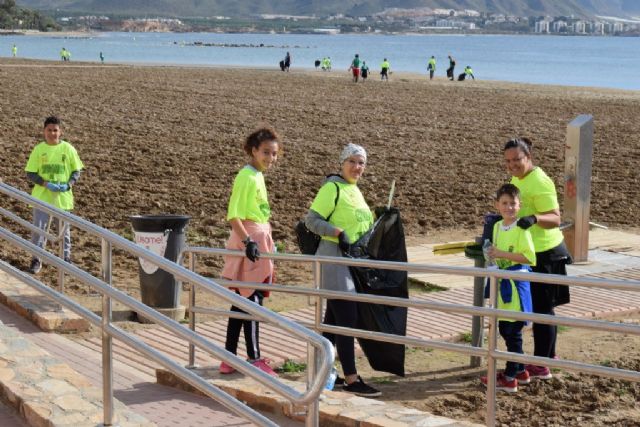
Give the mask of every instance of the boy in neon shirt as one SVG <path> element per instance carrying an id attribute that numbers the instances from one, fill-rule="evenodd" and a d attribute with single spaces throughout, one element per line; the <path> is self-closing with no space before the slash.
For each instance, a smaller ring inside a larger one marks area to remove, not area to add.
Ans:
<path id="1" fill-rule="evenodd" d="M 489 257 L 495 261 L 498 267 L 503 270 L 520 271 L 530 271 L 529 266 L 535 265 L 536 261 L 535 249 L 530 231 L 517 226 L 517 215 L 520 209 L 520 192 L 514 184 L 505 184 L 497 191 L 496 202 L 496 208 L 501 215 L 503 219 L 495 224 L 493 230 L 493 244 L 487 251 Z M 529 282 L 505 279 L 501 279 L 499 284 L 497 309 L 520 312 L 532 312 L 532 306 Z M 530 377 L 523 364 L 514 362 L 508 361 L 504 372 L 498 373 L 496 380 L 496 389 L 511 392 L 516 392 L 519 384 L 526 384 L 530 383 Z M 499 318 L 498 323 L 499 332 L 505 341 L 508 352 L 523 354 L 522 343 L 522 332 L 525 322 L 511 319 Z M 482 376 L 481 381 L 487 385 L 487 378 Z"/>
<path id="2" fill-rule="evenodd" d="M 59 139 L 62 135 L 60 118 L 51 115 L 44 120 L 44 140 L 37 144 L 31 152 L 25 169 L 28 179 L 35 184 L 30 195 L 57 208 L 67 211 L 73 210 L 74 202 L 72 187 L 77 181 L 84 166 L 75 149 L 69 142 Z M 33 224 L 44 231 L 48 228 L 49 220 L 49 214 L 34 207 L 33 212 Z M 66 227 L 63 238 L 63 244 L 64 260 L 70 263 L 71 240 L 69 227 Z M 38 233 L 32 233 L 31 242 L 43 249 L 46 242 L 45 237 Z M 42 265 L 38 257 L 33 257 L 29 271 L 33 274 L 39 273 Z M 55 217 L 53 221 L 59 231 L 60 227 L 59 222 Z"/>

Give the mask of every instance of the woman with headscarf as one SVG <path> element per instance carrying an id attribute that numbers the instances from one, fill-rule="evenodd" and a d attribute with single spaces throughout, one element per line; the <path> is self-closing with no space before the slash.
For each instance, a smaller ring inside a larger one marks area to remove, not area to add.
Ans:
<path id="1" fill-rule="evenodd" d="M 511 181 L 521 192 L 521 209 L 518 214 L 517 227 L 530 230 L 536 254 L 536 264 L 532 269 L 535 273 L 557 274 L 566 275 L 566 265 L 571 263 L 571 258 L 564 241 L 563 235 L 559 228 L 560 222 L 560 213 L 556 190 L 553 180 L 540 168 L 534 165 L 532 159 L 532 142 L 527 138 L 517 138 L 509 140 L 505 145 L 503 152 L 507 171 L 512 177 Z M 569 291 L 568 286 L 531 282 L 531 292 L 534 313 L 553 315 L 555 307 L 569 302 Z M 534 356 L 556 358 L 557 325 L 533 323 Z M 552 375 L 548 367 L 543 366 L 527 365 L 526 368 L 532 378 L 551 379 Z"/>
<path id="2" fill-rule="evenodd" d="M 308 229 L 322 237 L 316 255 L 339 257 L 373 225 L 373 215 L 357 185 L 366 167 L 367 153 L 363 147 L 350 143 L 343 150 L 339 158 L 340 174 L 327 177 L 317 194 L 305 219 L 305 223 Z M 380 396 L 381 392 L 365 383 L 357 373 L 355 364 L 354 337 L 324 333 L 324 336 L 335 345 L 345 378 L 336 380 L 337 385 L 343 384 L 343 390 L 360 396 L 373 397 Z M 324 323 L 333 326 L 356 328 L 358 316 L 357 303 L 353 301 L 328 299 Z M 321 270 L 321 288 L 326 290 L 356 293 L 354 282 L 348 267 L 343 265 L 323 264 Z"/>

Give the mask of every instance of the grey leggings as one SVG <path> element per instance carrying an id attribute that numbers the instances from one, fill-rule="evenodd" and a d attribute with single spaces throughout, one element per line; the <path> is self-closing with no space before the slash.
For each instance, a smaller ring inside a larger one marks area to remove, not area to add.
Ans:
<path id="1" fill-rule="evenodd" d="M 47 230 L 49 219 L 49 214 L 43 211 L 38 210 L 34 208 L 33 211 L 33 224 L 37 227 L 43 230 Z M 64 260 L 70 260 L 71 244 L 71 238 L 70 227 L 67 225 L 63 238 L 63 242 Z M 46 241 L 45 236 L 37 233 L 32 233 L 31 242 L 40 248 L 44 248 Z M 57 230 L 60 230 L 58 218 L 53 218 L 52 223 L 53 227 Z"/>

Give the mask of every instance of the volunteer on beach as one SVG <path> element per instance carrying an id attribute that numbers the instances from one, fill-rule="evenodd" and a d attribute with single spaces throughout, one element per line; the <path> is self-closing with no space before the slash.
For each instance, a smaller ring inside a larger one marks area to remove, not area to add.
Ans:
<path id="1" fill-rule="evenodd" d="M 273 128 L 261 128 L 249 135 L 244 143 L 244 150 L 249 157 L 249 163 L 240 170 L 235 178 L 227 212 L 227 219 L 231 227 L 231 233 L 226 249 L 241 250 L 245 253 L 244 257 L 225 257 L 225 263 L 221 276 L 229 280 L 262 283 L 272 283 L 274 268 L 272 260 L 260 258 L 260 252 L 272 252 L 274 247 L 269 220 L 271 213 L 263 173 L 274 165 L 277 159 L 279 150 L 279 137 Z M 258 368 L 274 376 L 278 376 L 269 365 L 267 360 L 261 357 L 259 343 L 259 322 L 252 320 L 245 320 L 229 317 L 225 346 L 227 351 L 236 355 L 240 333 L 243 327 L 248 361 Z M 245 297 L 257 304 L 262 305 L 264 297 L 268 295 L 268 291 L 245 289 L 235 289 L 236 293 Z M 221 374 L 232 374 L 235 369 L 222 361 L 219 370 Z M 232 306 L 231 311 L 243 313 L 238 307 Z"/>
<path id="2" fill-rule="evenodd" d="M 340 257 L 348 250 L 350 245 L 367 232 L 373 223 L 373 215 L 357 185 L 366 167 L 367 155 L 364 148 L 355 144 L 348 144 L 339 156 L 340 175 L 329 175 L 318 192 L 305 219 L 307 228 L 322 237 L 316 255 Z M 336 380 L 336 385 L 343 385 L 343 390 L 362 396 L 373 397 L 382 395 L 378 390 L 364 383 L 356 369 L 353 337 L 326 333 L 322 334 L 335 345 L 345 378 Z M 357 303 L 353 301 L 328 299 L 324 322 L 329 325 L 356 328 L 358 316 Z M 327 290 L 356 293 L 353 279 L 347 266 L 323 263 L 321 269 L 321 288 Z"/>
<path id="3" fill-rule="evenodd" d="M 514 138 L 506 143 L 503 151 L 505 164 L 508 172 L 512 177 L 511 182 L 521 191 L 521 209 L 518 215 L 517 227 L 530 230 L 536 253 L 536 265 L 532 268 L 533 272 L 566 275 L 566 265 L 571 263 L 571 258 L 564 242 L 563 235 L 559 228 L 561 218 L 555 185 L 545 172 L 533 164 L 532 153 L 533 143 L 527 138 Z M 531 290 L 534 313 L 553 315 L 555 307 L 569 302 L 569 290 L 568 286 L 531 282 Z M 534 356 L 556 358 L 557 325 L 533 323 Z M 552 375 L 548 367 L 527 365 L 527 369 L 533 378 L 551 379 Z"/>

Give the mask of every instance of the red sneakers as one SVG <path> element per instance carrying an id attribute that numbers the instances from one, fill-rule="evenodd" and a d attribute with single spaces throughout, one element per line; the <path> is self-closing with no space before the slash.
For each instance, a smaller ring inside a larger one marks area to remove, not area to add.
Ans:
<path id="1" fill-rule="evenodd" d="M 518 383 L 518 385 L 525 385 L 530 384 L 531 380 L 531 378 L 528 371 L 524 369 L 524 371 L 517 373 L 515 377 Z"/>
<path id="2" fill-rule="evenodd" d="M 552 375 L 548 367 L 539 366 L 531 365 L 526 365 L 525 368 L 529 374 L 531 378 L 536 378 L 544 380 L 548 380 L 552 378 Z"/>
<path id="3" fill-rule="evenodd" d="M 516 379 L 509 380 L 503 375 L 505 374 L 501 372 L 496 375 L 496 389 L 501 390 L 512 393 L 518 391 L 518 380 Z M 487 385 L 489 379 L 485 376 L 481 376 L 481 382 L 485 385 Z"/>
<path id="4" fill-rule="evenodd" d="M 224 362 L 221 362 L 220 366 L 219 367 L 219 372 L 222 374 L 230 374 L 235 372 L 237 370 Z"/>

